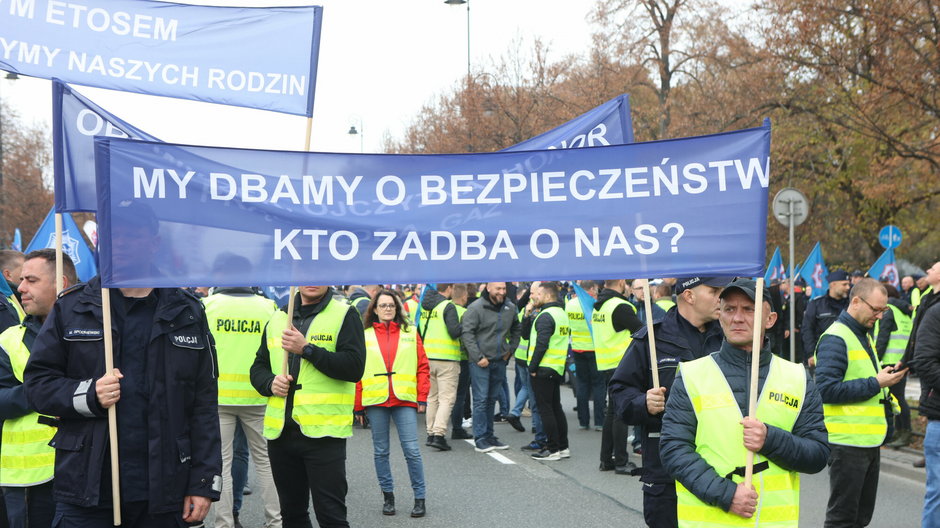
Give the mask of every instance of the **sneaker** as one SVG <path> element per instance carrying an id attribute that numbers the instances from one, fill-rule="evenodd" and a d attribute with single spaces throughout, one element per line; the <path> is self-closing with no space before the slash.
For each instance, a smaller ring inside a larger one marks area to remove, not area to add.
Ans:
<path id="1" fill-rule="evenodd" d="M 506 417 L 507 422 L 516 430 L 519 432 L 524 432 L 525 428 L 522 424 L 520 418 L 517 416 L 511 414 Z"/>
<path id="2" fill-rule="evenodd" d="M 494 436 L 489 439 L 488 442 L 490 446 L 497 450 L 502 450 L 509 449 L 509 445 L 505 444 L 500 441 Z"/>
<path id="3" fill-rule="evenodd" d="M 588 425 L 580 425 L 579 428 L 581 430 L 589 430 L 590 428 L 590 426 Z"/>
<path id="4" fill-rule="evenodd" d="M 473 436 L 466 431 L 466 430 L 462 428 L 457 428 L 452 431 L 451 439 L 458 440 L 473 439 Z"/>
<path id="5" fill-rule="evenodd" d="M 541 451 L 530 455 L 533 459 L 537 460 L 550 461 L 556 461 L 561 459 L 559 452 L 551 452 L 546 449 L 544 449 Z"/>
<path id="6" fill-rule="evenodd" d="M 247 485 L 245 485 L 243 489 L 243 495 L 246 496 L 251 495 L 252 493 L 252 489 Z"/>
<path id="7" fill-rule="evenodd" d="M 471 428 L 472 426 L 472 417 L 463 420 L 461 426 L 462 424 L 462 428 L 467 429 Z"/>
<path id="8" fill-rule="evenodd" d="M 523 417 L 531 417 L 532 413 L 530 409 L 527 407 L 523 409 L 521 415 Z"/>
<path id="9" fill-rule="evenodd" d="M 562 458 L 570 458 L 570 449 L 568 448 L 564 448 L 566 449 L 563 449 L 558 452 L 561 459 Z"/>
<path id="10" fill-rule="evenodd" d="M 526 451 L 531 451 L 538 452 L 544 449 L 543 445 L 536 441 L 532 441 L 532 442 L 522 447 L 521 450 Z"/>
<path id="11" fill-rule="evenodd" d="M 482 453 L 487 453 L 494 450 L 495 448 L 494 446 L 490 445 L 490 443 L 483 439 L 476 439 L 475 442 L 475 451 Z"/>

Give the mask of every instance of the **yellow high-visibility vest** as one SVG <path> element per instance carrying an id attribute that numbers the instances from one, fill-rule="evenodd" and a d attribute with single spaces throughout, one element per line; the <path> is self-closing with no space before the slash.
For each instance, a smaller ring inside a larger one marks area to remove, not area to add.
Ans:
<path id="1" fill-rule="evenodd" d="M 747 451 L 743 444 L 743 416 L 727 381 L 711 355 L 696 360 L 681 363 L 679 368 L 697 419 L 696 451 L 719 475 L 726 476 L 746 464 Z M 755 464 L 767 462 L 767 469 L 754 474 L 752 482 L 759 496 L 757 511 L 752 518 L 746 519 L 703 502 L 680 483 L 676 483 L 678 524 L 680 528 L 756 527 L 797 528 L 799 519 L 799 473 L 787 470 L 756 453 Z M 766 424 L 773 425 L 789 432 L 793 429 L 805 399 L 806 381 L 803 366 L 772 356 L 767 378 L 758 400 L 756 418 Z M 730 478 L 737 483 L 743 481 L 743 476 L 735 474 Z"/>
<path id="2" fill-rule="evenodd" d="M 571 335 L 571 349 L 577 351 L 594 351 L 595 347 L 593 338 L 581 306 L 580 300 L 576 298 L 572 298 L 567 301 L 565 305 L 565 311 L 568 317 Z"/>
<path id="3" fill-rule="evenodd" d="M 418 353 L 416 332 L 410 327 L 406 330 L 399 328 L 399 339 L 391 373 L 387 371 L 386 364 L 379 345 L 374 328 L 365 329 L 366 357 L 366 363 L 362 379 L 362 390 L 361 397 L 363 406 L 377 405 L 386 402 L 389 398 L 389 379 L 391 379 L 392 390 L 398 400 L 413 402 L 417 402 L 417 379 Z"/>
<path id="4" fill-rule="evenodd" d="M 300 373 L 296 378 L 291 418 L 299 425 L 303 435 L 313 438 L 327 437 L 344 438 L 352 436 L 353 413 L 355 404 L 355 383 L 334 379 L 322 373 L 308 361 L 300 360 Z M 348 311 L 356 309 L 352 306 L 330 300 L 325 308 L 314 317 L 306 335 L 308 342 L 335 353 L 338 335 Z M 282 362 L 281 334 L 287 326 L 287 313 L 279 310 L 273 314 L 267 326 L 266 335 L 272 368 L 279 368 Z M 271 395 L 268 399 L 264 420 L 263 436 L 269 440 L 279 438 L 284 426 L 286 398 Z"/>
<path id="5" fill-rule="evenodd" d="M 277 310 L 276 304 L 271 300 L 258 295 L 239 295 L 213 294 L 203 300 L 209 327 L 216 344 L 219 371 L 218 382 L 218 405 L 266 405 L 267 399 L 256 391 L 251 384 L 249 372 L 262 339 L 264 327 Z"/>
<path id="6" fill-rule="evenodd" d="M 592 315 L 592 326 L 594 333 L 594 341 L 596 356 L 597 370 L 602 371 L 615 369 L 619 364 L 632 339 L 630 330 L 614 331 L 612 319 L 612 314 L 617 307 L 625 304 L 636 313 L 636 308 L 629 302 L 616 296 L 605 301 L 600 309 L 595 309 Z"/>
<path id="7" fill-rule="evenodd" d="M 539 363 L 539 367 L 551 368 L 556 371 L 559 375 L 563 376 L 567 355 L 570 330 L 565 310 L 560 307 L 553 306 L 543 310 L 536 316 L 531 329 L 529 341 L 534 346 L 537 337 L 536 324 L 539 318 L 547 316 L 554 320 L 554 331 L 550 339 L 548 347 Z"/>
<path id="8" fill-rule="evenodd" d="M 421 327 L 423 331 L 423 345 L 428 359 L 433 360 L 460 361 L 460 344 L 458 340 L 451 337 L 444 321 L 444 312 L 447 306 L 454 305 L 452 301 L 445 299 L 436 305 L 433 310 L 423 310 L 421 314 Z"/>
<path id="9" fill-rule="evenodd" d="M 38 422 L 40 414 L 33 412 L 17 418 L 3 421 L 0 457 L 0 486 L 17 487 L 35 486 L 52 480 L 54 475 L 55 449 L 48 445 L 56 432 L 55 428 Z M 26 326 L 18 325 L 9 328 L 0 334 L 0 346 L 8 353 L 14 377 L 22 383 L 24 370 L 30 354 L 22 340 L 26 330 Z"/>
<path id="10" fill-rule="evenodd" d="M 887 421 L 883 401 L 891 401 L 887 389 L 881 389 L 874 395 L 865 401 L 842 404 L 823 404 L 824 420 L 828 432 L 829 442 L 833 444 L 861 447 L 876 447 L 883 444 L 887 431 Z M 844 341 L 847 351 L 847 367 L 842 381 L 873 377 L 877 375 L 873 358 L 850 328 L 836 320 L 822 335 L 832 335 Z"/>

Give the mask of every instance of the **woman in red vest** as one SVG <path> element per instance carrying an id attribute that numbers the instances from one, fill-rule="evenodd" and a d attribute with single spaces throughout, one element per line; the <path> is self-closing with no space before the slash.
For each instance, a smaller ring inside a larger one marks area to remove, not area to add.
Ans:
<path id="1" fill-rule="evenodd" d="M 423 517 L 425 513 L 425 484 L 422 459 L 417 437 L 417 413 L 424 413 L 430 385 L 428 360 L 417 332 L 408 325 L 401 302 L 392 291 L 381 289 L 367 308 L 364 321 L 366 348 L 366 365 L 362 380 L 357 384 L 356 401 L 357 420 L 361 421 L 362 410 L 368 416 L 372 431 L 375 469 L 384 496 L 383 515 L 395 515 L 394 488 L 389 459 L 389 436 L 390 422 L 394 420 L 407 465 L 415 499 L 411 517 Z"/>

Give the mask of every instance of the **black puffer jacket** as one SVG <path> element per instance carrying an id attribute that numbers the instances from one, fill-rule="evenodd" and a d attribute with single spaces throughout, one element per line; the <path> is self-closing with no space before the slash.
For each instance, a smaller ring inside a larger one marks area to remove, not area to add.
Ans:
<path id="1" fill-rule="evenodd" d="M 734 481 L 719 475 L 696 451 L 697 418 L 683 381 L 681 369 L 674 383 L 663 419 L 660 454 L 665 470 L 702 501 L 728 512 L 737 485 Z M 825 467 L 830 452 L 827 433 L 823 420 L 822 401 L 811 378 L 807 376 L 805 398 L 798 418 L 791 433 L 768 424 L 767 438 L 759 454 L 788 470 L 804 473 L 817 473 Z M 751 354 L 724 342 L 720 351 L 712 355 L 729 384 L 743 416 L 747 415 Z M 766 344 L 760 355 L 758 391 L 762 390 L 769 368 L 772 354 Z M 726 438 L 727 441 L 742 442 L 742 438 Z"/>
<path id="2" fill-rule="evenodd" d="M 923 391 L 920 403 L 920 412 L 931 420 L 940 420 L 940 302 L 934 302 L 922 313 L 916 333 L 916 341 L 912 365 L 920 375 Z"/>

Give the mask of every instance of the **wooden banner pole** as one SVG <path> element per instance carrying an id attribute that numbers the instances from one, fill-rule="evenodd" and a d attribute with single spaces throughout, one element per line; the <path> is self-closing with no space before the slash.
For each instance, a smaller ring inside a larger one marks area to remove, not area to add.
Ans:
<path id="1" fill-rule="evenodd" d="M 646 317 L 646 321 L 648 340 L 648 345 L 653 383 L 653 388 L 658 389 L 660 386 L 658 370 L 658 363 L 654 335 L 651 297 L 648 279 L 641 279 L 643 282 L 644 301 Z"/>
<path id="2" fill-rule="evenodd" d="M 121 510 L 118 441 L 116 415 L 116 403 L 108 408 L 109 438 L 110 447 L 111 477 L 113 512 L 113 524 L 117 526 L 121 525 Z M 102 310 L 106 375 L 112 374 L 114 370 L 111 310 L 110 303 L 110 288 L 102 288 Z"/>
<path id="3" fill-rule="evenodd" d="M 759 276 L 756 281 L 755 301 L 751 366 L 748 411 L 748 417 L 755 417 L 758 397 L 758 385 L 760 354 L 761 348 L 763 300 L 764 278 Z M 752 482 L 755 453 L 747 449 L 744 481 L 746 488 L 750 489 Z"/>
<path id="4" fill-rule="evenodd" d="M 63 255 L 63 221 L 61 213 L 55 213 L 54 217 L 55 221 L 55 228 L 56 232 L 55 237 L 55 249 L 56 253 L 55 274 L 55 285 L 57 296 L 64 288 L 63 276 L 64 272 Z"/>

